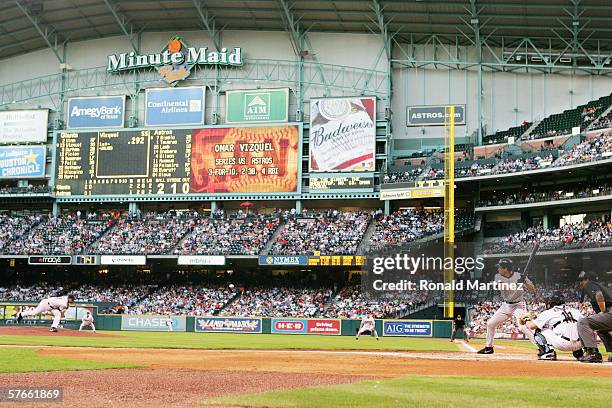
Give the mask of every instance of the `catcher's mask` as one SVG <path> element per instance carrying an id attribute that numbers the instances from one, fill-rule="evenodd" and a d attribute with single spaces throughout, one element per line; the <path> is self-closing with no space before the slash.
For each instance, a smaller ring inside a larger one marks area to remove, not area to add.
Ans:
<path id="1" fill-rule="evenodd" d="M 565 300 L 563 296 L 559 293 L 554 293 L 551 297 L 547 299 L 546 304 L 547 304 L 547 308 L 551 308 L 555 306 L 559 306 L 564 304 Z"/>

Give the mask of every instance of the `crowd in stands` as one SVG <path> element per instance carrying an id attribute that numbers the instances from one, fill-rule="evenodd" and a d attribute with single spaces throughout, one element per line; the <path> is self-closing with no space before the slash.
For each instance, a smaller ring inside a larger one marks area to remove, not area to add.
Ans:
<path id="1" fill-rule="evenodd" d="M 592 124 L 591 125 L 588 129 L 589 130 L 595 130 L 611 128 L 612 126 L 612 111 L 606 115 L 602 117 L 597 121 Z"/>
<path id="2" fill-rule="evenodd" d="M 519 232 L 504 238 L 499 241 L 485 247 L 485 252 L 490 253 L 498 253 L 521 252 L 530 251 L 534 242 L 539 241 L 541 250 L 568 249 L 590 247 L 598 247 L 612 245 L 612 224 L 608 216 L 604 219 L 596 219 L 574 224 L 566 224 L 560 227 L 553 227 L 545 228 L 542 226 L 531 227 Z"/>
<path id="3" fill-rule="evenodd" d="M 459 178 L 464 177 L 471 177 L 491 174 L 493 168 L 495 167 L 496 163 L 488 163 L 474 162 L 468 167 L 457 166 L 455 170 L 455 177 Z"/>
<path id="4" fill-rule="evenodd" d="M 377 213 L 364 211 L 348 212 L 340 212 L 336 210 L 330 210 L 325 212 L 309 214 L 305 213 L 300 216 L 289 216 L 279 235 L 271 247 L 269 253 L 276 255 L 314 255 L 318 250 L 322 255 L 341 254 L 355 254 L 360 244 L 372 218 Z"/>
<path id="5" fill-rule="evenodd" d="M 321 313 L 320 317 L 331 318 L 337 318 L 358 319 L 370 313 L 376 318 L 391 318 L 402 317 L 414 308 L 425 304 L 427 299 L 428 291 L 406 291 L 399 294 L 394 293 L 392 296 L 382 296 L 378 298 L 370 298 L 360 291 L 358 286 L 349 286 L 339 291 L 333 298 L 328 307 Z"/>
<path id="6" fill-rule="evenodd" d="M 477 205 L 481 207 L 520 204 L 574 199 L 603 196 L 612 194 L 612 184 L 606 183 L 602 185 L 584 186 L 580 189 L 578 185 L 573 188 L 567 188 L 560 186 L 549 188 L 538 188 L 537 191 L 523 191 L 510 193 L 498 192 L 494 194 L 489 198 L 481 200 Z"/>
<path id="7" fill-rule="evenodd" d="M 612 135 L 601 135 L 588 139 L 581 143 L 575 145 L 555 162 L 555 166 L 564 166 L 599 160 L 612 157 Z"/>
<path id="8" fill-rule="evenodd" d="M 267 217 L 263 215 L 253 215 L 249 217 L 225 219 L 198 218 L 190 228 L 191 232 L 179 245 L 175 252 L 177 254 L 218 255 L 258 255 L 279 225 L 279 219 Z"/>
<path id="9" fill-rule="evenodd" d="M 421 175 L 423 171 L 423 167 L 417 167 L 409 169 L 403 172 L 390 172 L 384 175 L 382 182 L 385 184 L 390 183 L 411 182 L 417 180 Z"/>
<path id="10" fill-rule="evenodd" d="M 35 285 L 25 286 L 0 287 L 0 301 L 33 301 L 37 302 L 45 298 L 52 296 L 62 296 L 70 293 L 74 295 L 77 302 L 91 302 L 114 303 L 118 304 L 127 313 L 141 299 L 147 296 L 149 292 L 148 286 L 142 285 L 119 286 L 121 285 L 108 286 L 92 285 L 86 284 L 70 289 L 60 286 L 44 283 L 40 283 Z"/>
<path id="11" fill-rule="evenodd" d="M 313 317 L 325 309 L 326 303 L 330 300 L 332 293 L 331 289 L 310 289 L 278 288 L 250 288 L 242 290 L 236 300 L 219 313 L 223 316 L 249 316 L 272 317 Z"/>
<path id="12" fill-rule="evenodd" d="M 133 303 L 128 312 L 134 314 L 188 315 L 199 316 L 207 316 L 216 315 L 236 294 L 236 292 L 227 288 L 211 288 L 200 286 L 188 286 L 172 285 L 159 288 L 143 297 L 138 301 Z"/>
<path id="13" fill-rule="evenodd" d="M 380 215 L 376 221 L 376 226 L 369 240 L 369 250 L 372 251 L 380 250 L 390 246 L 396 246 L 411 242 L 426 236 L 443 232 L 444 220 L 443 212 L 424 211 L 420 211 L 412 209 L 405 209 L 393 213 L 389 215 Z"/>
<path id="14" fill-rule="evenodd" d="M 554 159 L 552 154 L 539 154 L 532 157 L 524 157 L 503 159 L 497 162 L 496 166 L 492 169 L 491 174 L 504 174 L 525 171 L 539 169 L 548 167 L 552 164 Z"/>
<path id="15" fill-rule="evenodd" d="M 92 247 L 91 253 L 100 254 L 169 254 L 182 237 L 195 226 L 195 220 L 186 216 L 173 216 L 165 213 L 153 214 L 146 214 L 142 219 L 128 219 L 122 218 L 118 220 L 115 227 L 101 237 Z"/>
<path id="16" fill-rule="evenodd" d="M 46 193 L 50 192 L 50 188 L 46 185 L 29 185 L 24 187 L 12 186 L 0 186 L 0 194 L 29 194 Z"/>
<path id="17" fill-rule="evenodd" d="M 41 215 L 15 216 L 4 214 L 0 215 L 0 248 L 3 253 L 7 253 L 6 248 L 25 235 L 33 228 L 41 222 L 45 218 Z"/>
<path id="18" fill-rule="evenodd" d="M 15 239 L 9 244 L 5 250 L 6 253 L 15 254 L 41 254 L 62 255 L 81 254 L 109 228 L 113 226 L 113 220 L 99 221 L 84 220 L 71 216 L 66 217 L 53 217 L 41 223 L 36 227 L 31 229 L 30 233 L 20 239 Z"/>

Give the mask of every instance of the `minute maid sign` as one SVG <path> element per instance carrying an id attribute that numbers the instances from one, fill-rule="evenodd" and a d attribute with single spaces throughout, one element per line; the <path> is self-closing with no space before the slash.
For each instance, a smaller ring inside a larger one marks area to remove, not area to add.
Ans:
<path id="1" fill-rule="evenodd" d="M 196 48 L 187 46 L 179 36 L 173 36 L 160 53 L 146 54 L 142 55 L 132 52 L 108 55 L 107 72 L 115 73 L 123 71 L 155 67 L 163 80 L 169 84 L 173 85 L 189 76 L 191 72 L 191 68 L 196 65 L 214 65 L 239 66 L 243 65 L 242 50 L 239 46 L 230 50 L 225 47 L 218 51 L 211 50 L 207 47 Z"/>

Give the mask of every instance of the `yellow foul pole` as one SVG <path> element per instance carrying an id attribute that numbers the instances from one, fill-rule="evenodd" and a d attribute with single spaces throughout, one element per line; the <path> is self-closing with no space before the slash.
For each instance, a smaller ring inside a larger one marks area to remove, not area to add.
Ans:
<path id="1" fill-rule="evenodd" d="M 454 264 L 455 219 L 454 181 L 455 171 L 455 137 L 454 133 L 455 127 L 455 108 L 453 104 L 445 108 L 448 120 L 448 128 L 445 137 L 445 183 L 444 206 L 444 257 L 453 259 L 453 266 Z M 454 318 L 454 291 L 451 289 L 445 291 L 444 302 L 444 316 L 450 318 Z M 445 268 L 444 275 L 444 282 L 448 284 L 452 283 L 454 276 L 454 268 Z"/>

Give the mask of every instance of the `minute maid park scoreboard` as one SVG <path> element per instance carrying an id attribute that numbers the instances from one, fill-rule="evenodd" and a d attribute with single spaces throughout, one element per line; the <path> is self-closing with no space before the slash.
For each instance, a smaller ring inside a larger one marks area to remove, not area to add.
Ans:
<path id="1" fill-rule="evenodd" d="M 300 149 L 300 126 L 290 124 L 278 126 L 225 127 L 189 129 L 156 129 L 79 132 L 64 131 L 58 133 L 56 142 L 57 156 L 55 185 L 57 196 L 134 195 L 201 194 L 232 193 L 299 193 L 298 172 Z"/>

